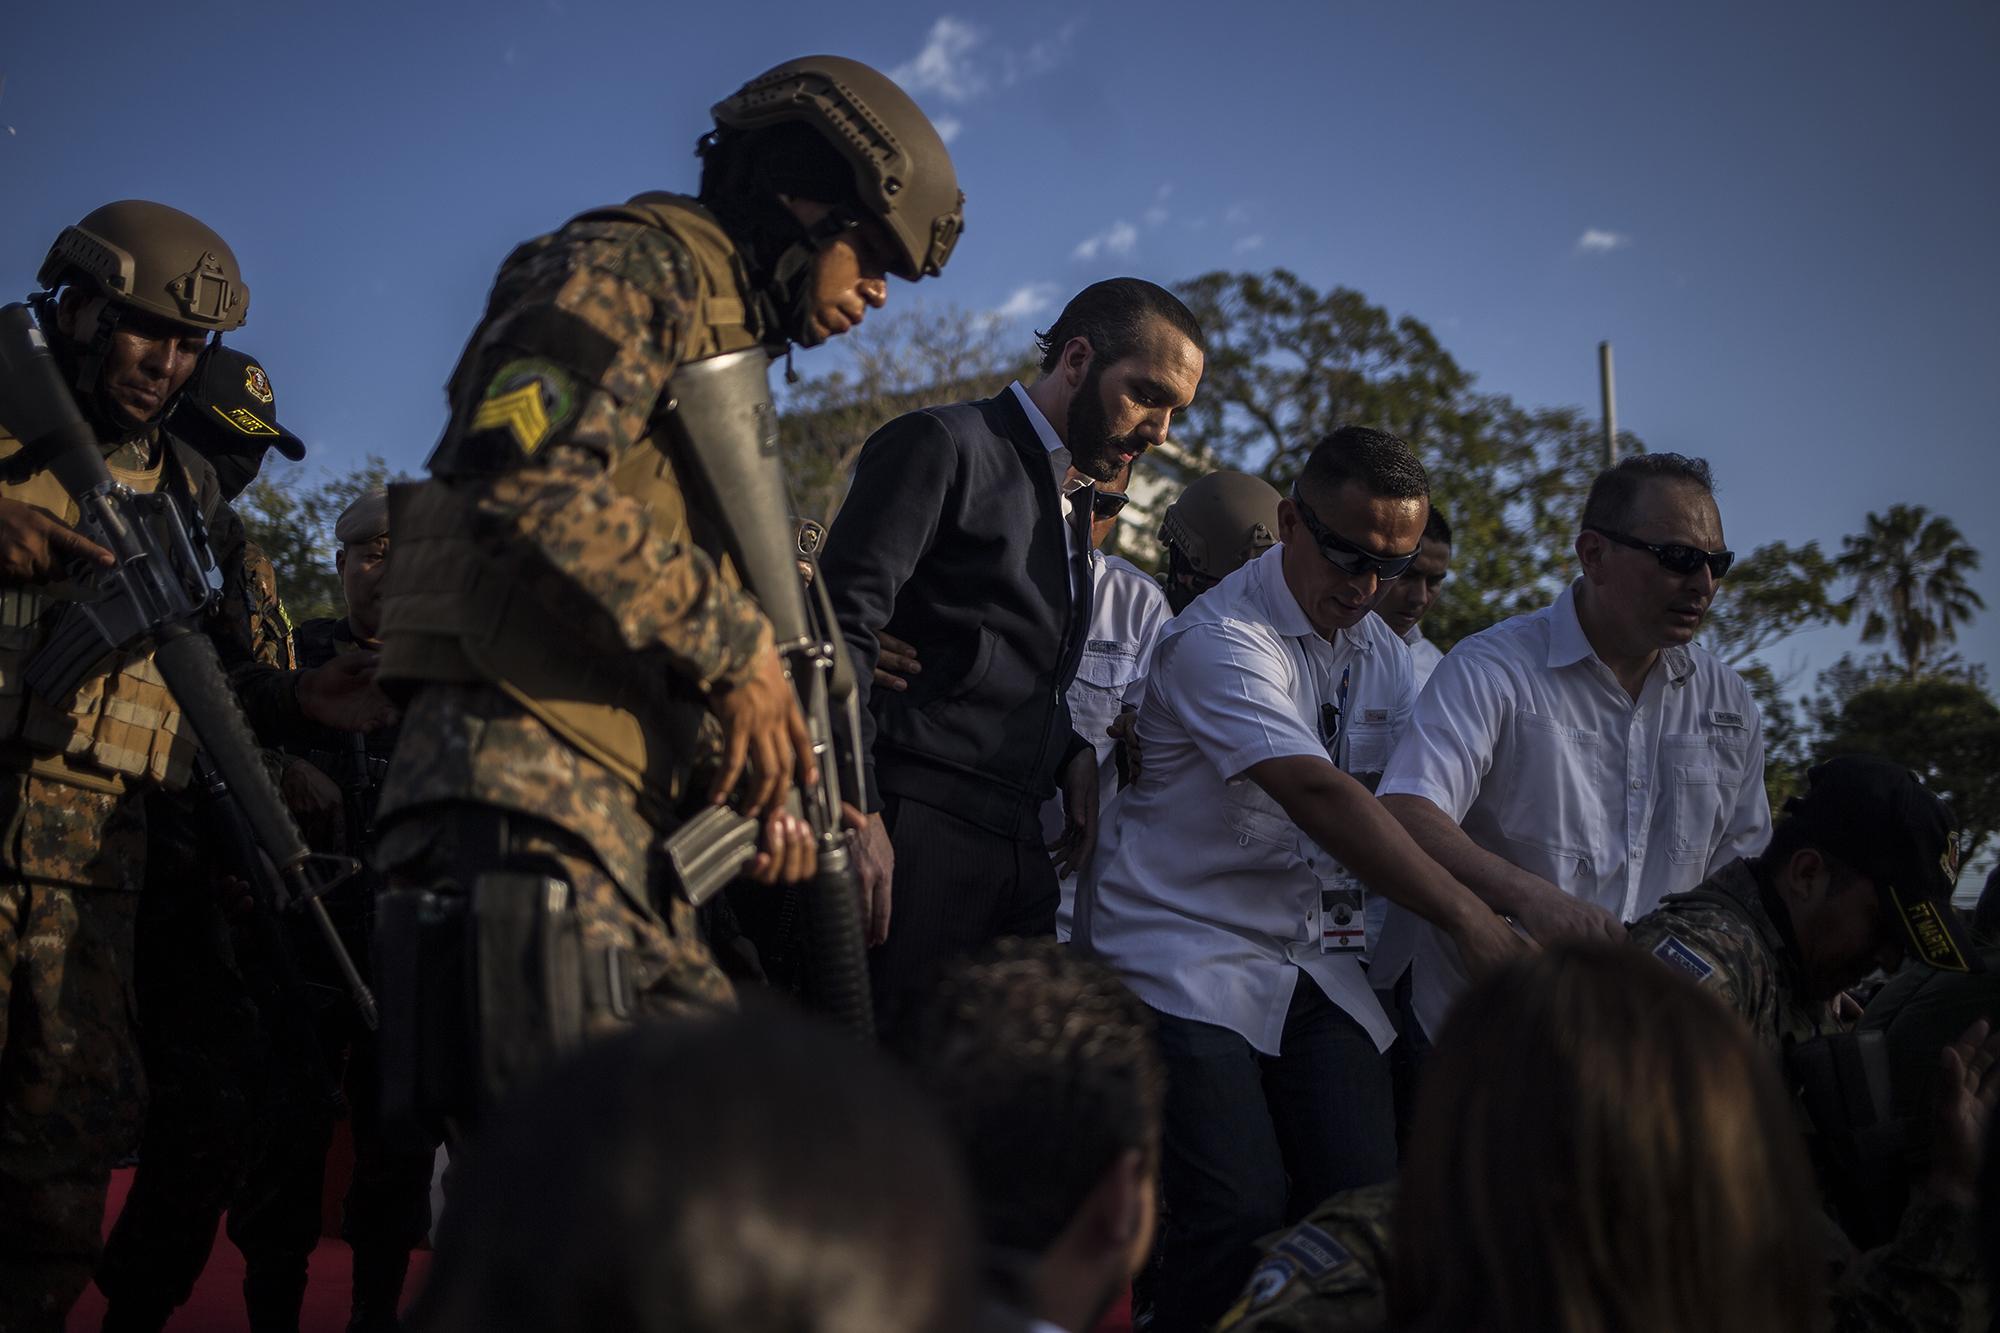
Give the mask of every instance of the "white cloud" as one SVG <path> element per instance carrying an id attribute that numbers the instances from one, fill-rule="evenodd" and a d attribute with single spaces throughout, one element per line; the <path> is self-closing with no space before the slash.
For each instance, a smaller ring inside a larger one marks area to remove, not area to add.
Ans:
<path id="1" fill-rule="evenodd" d="M 933 119 L 933 124 L 943 141 L 948 145 L 954 142 L 963 130 L 963 122 L 954 116 L 941 115 Z"/>
<path id="2" fill-rule="evenodd" d="M 906 91 L 918 97 L 930 92 L 949 102 L 960 103 L 970 100 L 986 90 L 988 83 L 985 74 L 972 63 L 971 55 L 985 40 L 984 32 L 963 20 L 947 15 L 935 21 L 922 48 L 914 58 L 890 71 L 890 77 Z"/>
<path id="3" fill-rule="evenodd" d="M 1007 321 L 1034 317 L 1053 306 L 1058 292 L 1056 284 L 1049 282 L 1032 282 L 1017 288 L 989 314 L 994 321 Z"/>
<path id="4" fill-rule="evenodd" d="M 1226 224 L 1233 226 L 1242 226 L 1251 223 L 1254 219 L 1254 214 L 1248 205 L 1243 203 L 1237 203 L 1231 205 L 1226 211 L 1223 219 Z"/>
<path id="5" fill-rule="evenodd" d="M 1073 257 L 1077 260 L 1087 262 L 1097 259 L 1100 253 L 1113 256 L 1129 255 L 1135 248 L 1138 238 L 1137 228 L 1128 222 L 1119 221 L 1113 223 L 1106 231 L 1090 237 L 1079 243 L 1073 252 Z"/>
<path id="6" fill-rule="evenodd" d="M 1165 224 L 1169 219 L 1170 213 L 1164 206 L 1156 204 L 1147 208 L 1142 216 L 1144 221 L 1148 226 L 1157 227 Z"/>
<path id="7" fill-rule="evenodd" d="M 1575 252 L 1579 254 L 1600 254 L 1627 247 L 1632 241 L 1628 234 L 1595 228 L 1587 228 L 1575 242 Z"/>
<path id="8" fill-rule="evenodd" d="M 1245 254 L 1260 248 L 1264 243 L 1264 236 L 1258 232 L 1240 238 L 1233 244 L 1234 253 Z"/>

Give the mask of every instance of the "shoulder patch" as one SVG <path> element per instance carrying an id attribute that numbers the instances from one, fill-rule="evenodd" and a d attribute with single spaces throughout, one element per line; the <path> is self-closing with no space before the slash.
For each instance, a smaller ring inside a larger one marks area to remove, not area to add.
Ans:
<path id="1" fill-rule="evenodd" d="M 470 432 L 504 431 L 511 435 L 523 454 L 531 455 L 558 430 L 573 416 L 579 397 L 575 380 L 565 370 L 544 358 L 523 358 L 504 363 L 490 380 L 470 424 Z"/>
<path id="2" fill-rule="evenodd" d="M 1249 1314 L 1268 1306 L 1286 1289 L 1298 1274 L 1295 1265 L 1288 1259 L 1274 1254 L 1261 1261 L 1253 1271 L 1238 1300 L 1216 1325 L 1218 1333 L 1229 1328 Z"/>
<path id="3" fill-rule="evenodd" d="M 1670 934 L 1659 943 L 1652 951 L 1654 957 L 1688 973 L 1698 982 L 1706 981 L 1715 971 L 1715 965 L 1677 937 Z"/>
<path id="4" fill-rule="evenodd" d="M 1354 1261 L 1351 1252 L 1325 1231 L 1309 1223 L 1301 1223 L 1285 1235 L 1271 1250 L 1272 1257 L 1285 1257 L 1295 1262 L 1303 1275 L 1308 1277 L 1335 1270 Z"/>

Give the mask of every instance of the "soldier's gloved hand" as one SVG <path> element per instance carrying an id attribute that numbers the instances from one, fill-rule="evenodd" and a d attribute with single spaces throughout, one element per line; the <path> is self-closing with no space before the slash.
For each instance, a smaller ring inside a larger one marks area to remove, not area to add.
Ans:
<path id="1" fill-rule="evenodd" d="M 709 797 L 713 804 L 725 803 L 748 764 L 754 781 L 743 813 L 760 818 L 779 809 L 788 785 L 795 780 L 802 791 L 816 783 L 818 777 L 805 724 L 795 695 L 780 666 L 775 651 L 767 650 L 748 681 L 713 695 L 712 706 L 724 729 L 724 760 Z"/>
<path id="2" fill-rule="evenodd" d="M 809 823 L 787 811 L 781 810 L 766 816 L 759 852 L 744 873 L 753 881 L 767 885 L 799 883 L 811 879 L 817 869 L 817 844 Z"/>
<path id="3" fill-rule="evenodd" d="M 2000 1059 L 2000 1032 L 1994 1032 L 1987 1020 L 1981 1018 L 1941 1053 L 1931 1171 L 1927 1183 L 1931 1191 L 1946 1199 L 1969 1207 L 1975 1204 L 1988 1123 L 2000 1098 L 2000 1074 L 1994 1067 Z"/>
<path id="4" fill-rule="evenodd" d="M 342 791 L 332 779 L 316 766 L 306 760 L 294 758 L 287 763 L 279 783 L 281 795 L 297 822 L 308 844 L 320 850 L 332 850 L 343 846 L 344 803 Z"/>
<path id="5" fill-rule="evenodd" d="M 921 673 L 922 668 L 915 647 L 885 632 L 878 632 L 879 655 L 873 674 L 876 685 L 900 691 L 907 690 L 908 684 L 906 677 Z"/>
<path id="6" fill-rule="evenodd" d="M 857 807 L 843 802 L 842 821 L 853 832 L 852 851 L 863 898 L 862 909 L 867 946 L 874 947 L 886 941 L 891 915 L 894 849 L 880 814 L 865 814 Z"/>
<path id="7" fill-rule="evenodd" d="M 106 568 L 114 563 L 114 555 L 43 510 L 17 500 L 0 498 L 0 585 L 47 582 L 62 577 L 65 560 L 80 556 Z"/>
<path id="8" fill-rule="evenodd" d="M 296 673 L 296 693 L 301 710 L 309 720 L 332 729 L 351 732 L 368 732 L 393 724 L 399 715 L 395 705 L 373 682 L 380 655 L 366 650 L 338 655 L 321 666 Z"/>

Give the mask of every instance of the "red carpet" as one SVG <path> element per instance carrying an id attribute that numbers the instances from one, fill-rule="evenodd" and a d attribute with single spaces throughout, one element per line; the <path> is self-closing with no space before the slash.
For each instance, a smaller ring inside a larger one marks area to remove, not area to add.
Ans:
<path id="1" fill-rule="evenodd" d="M 215 1247 L 206 1269 L 189 1303 L 180 1309 L 167 1325 L 168 1333 L 248 1333 L 240 1294 L 244 1268 L 240 1252 L 218 1231 Z M 302 1333 L 343 1333 L 348 1318 L 351 1253 L 346 1243 L 336 1238 L 323 1237 L 313 1255 L 301 1323 Z M 68 1324 L 69 1333 L 97 1333 L 106 1305 L 102 1295 L 93 1284 L 72 1312 Z M 105 1216 L 107 1233 L 123 1204 L 133 1175 L 131 1170 L 115 1171 Z M 406 1296 L 419 1289 L 430 1258 L 427 1250 L 413 1254 Z"/>

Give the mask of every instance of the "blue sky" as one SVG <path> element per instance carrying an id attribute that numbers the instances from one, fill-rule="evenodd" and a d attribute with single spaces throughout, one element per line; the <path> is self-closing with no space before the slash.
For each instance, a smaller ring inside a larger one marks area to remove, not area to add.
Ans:
<path id="1" fill-rule="evenodd" d="M 1993 608 L 1961 643 L 1970 658 L 2000 666 L 2000 396 L 1996 219 L 2000 219 L 2000 10 L 1987 3 L 1544 5 L 1343 3 L 904 5 L 642 4 L 629 0 L 534 0 L 321 4 L 200 0 L 169 6 L 17 3 L 0 8 L 0 294 L 21 295 L 59 227 L 112 197 L 154 197 L 196 213 L 232 241 L 253 290 L 251 322 L 237 339 L 271 369 L 284 419 L 335 469 L 373 452 L 414 469 L 442 425 L 442 384 L 507 249 L 583 208 L 649 188 L 690 188 L 707 105 L 753 73 L 799 51 L 835 50 L 899 72 L 933 116 L 952 122 L 970 227 L 945 279 L 892 294 L 1009 313 L 1022 332 L 1084 282 L 1126 271 L 1169 282 L 1212 268 L 1287 267 L 1426 320 L 1483 385 L 1530 403 L 1596 403 L 1595 343 L 1617 344 L 1620 422 L 1655 448 L 1705 454 L 1718 466 L 1727 536 L 1740 551 L 1773 539 L 1836 541 L 1873 509 L 1901 499 L 1951 515 L 1988 557 L 1977 584 Z M 1855 639 L 1839 629 L 1798 638 L 1775 654 L 1780 667 L 1823 665 Z"/>

